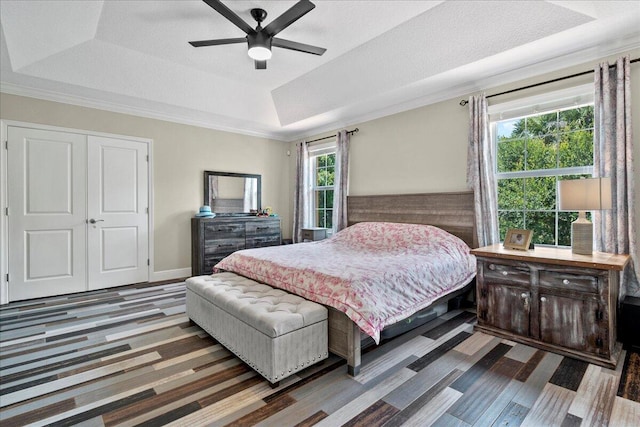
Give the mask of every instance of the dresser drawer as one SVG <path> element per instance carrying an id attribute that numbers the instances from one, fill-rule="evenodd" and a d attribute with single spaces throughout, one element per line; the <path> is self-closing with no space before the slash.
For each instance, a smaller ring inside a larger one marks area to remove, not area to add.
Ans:
<path id="1" fill-rule="evenodd" d="M 248 239 L 253 236 L 264 235 L 280 235 L 280 226 L 279 221 L 267 220 L 263 220 L 261 221 L 246 222 L 246 235 Z"/>
<path id="2" fill-rule="evenodd" d="M 247 236 L 246 241 L 246 248 L 253 248 L 280 245 L 281 241 L 280 240 L 280 235 L 256 236 Z"/>
<path id="3" fill-rule="evenodd" d="M 225 256 L 235 251 L 240 250 L 245 248 L 245 238 L 229 238 L 227 239 L 223 239 L 207 240 L 205 243 L 204 251 L 206 259 L 210 256 Z"/>
<path id="4" fill-rule="evenodd" d="M 205 245 L 210 240 L 231 239 L 236 238 L 243 239 L 245 235 L 245 223 L 209 223 L 204 226 L 204 233 Z"/>
<path id="5" fill-rule="evenodd" d="M 498 283 L 513 284 L 530 285 L 530 270 L 525 266 L 519 266 L 503 264 L 493 261 L 482 261 L 482 263 L 484 278 L 488 283 Z"/>
<path id="6" fill-rule="evenodd" d="M 540 271 L 540 286 L 561 290 L 568 290 L 591 293 L 598 293 L 598 276 L 575 274 L 553 271 Z"/>

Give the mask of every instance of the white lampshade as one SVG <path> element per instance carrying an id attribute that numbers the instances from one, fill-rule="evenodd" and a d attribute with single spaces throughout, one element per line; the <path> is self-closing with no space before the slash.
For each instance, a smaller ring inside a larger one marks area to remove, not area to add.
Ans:
<path id="1" fill-rule="evenodd" d="M 559 209 L 566 211 L 579 211 L 578 219 L 572 223 L 572 229 L 571 240 L 573 253 L 584 255 L 588 255 L 592 253 L 593 247 L 593 224 L 586 218 L 585 211 L 596 210 L 611 209 L 612 205 L 611 188 L 611 182 L 610 178 L 587 178 L 589 179 L 565 180 L 559 181 L 558 188 Z"/>
<path id="2" fill-rule="evenodd" d="M 612 205 L 611 188 L 611 178 L 586 178 L 588 179 L 564 180 L 559 181 L 559 209 L 566 211 L 583 211 L 594 210 L 611 209 Z"/>

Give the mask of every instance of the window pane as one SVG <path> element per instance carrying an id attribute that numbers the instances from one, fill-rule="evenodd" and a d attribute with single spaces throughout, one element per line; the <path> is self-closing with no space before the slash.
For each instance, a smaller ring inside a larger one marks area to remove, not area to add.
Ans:
<path id="1" fill-rule="evenodd" d="M 334 194 L 334 190 L 326 190 L 325 195 L 326 193 L 326 205 L 325 203 L 326 208 L 333 208 L 334 204 L 333 203 Z"/>
<path id="2" fill-rule="evenodd" d="M 519 119 L 509 120 L 498 122 L 497 127 L 497 137 L 499 141 L 503 139 L 507 139 L 520 137 L 524 136 L 525 126 L 525 118 Z"/>
<path id="3" fill-rule="evenodd" d="M 558 245 L 563 246 L 571 246 L 571 223 L 577 219 L 578 214 L 573 212 L 558 212 Z"/>
<path id="4" fill-rule="evenodd" d="M 326 155 L 327 157 L 326 162 L 327 166 L 334 166 L 335 164 L 335 159 L 336 155 L 337 154 L 334 153 Z"/>
<path id="5" fill-rule="evenodd" d="M 522 229 L 524 228 L 524 212 L 498 212 L 499 222 L 500 241 L 504 241 L 506 235 L 506 231 L 513 228 Z"/>
<path id="6" fill-rule="evenodd" d="M 544 138 L 535 138 L 527 140 L 526 148 L 527 170 L 534 170 L 551 169 L 557 167 L 557 146 L 555 140 L 555 136 L 548 135 Z"/>
<path id="7" fill-rule="evenodd" d="M 334 186 L 335 170 L 333 166 L 328 166 L 325 172 L 326 176 L 326 184 L 324 185 L 330 186 Z"/>
<path id="8" fill-rule="evenodd" d="M 545 177 L 525 178 L 525 206 L 527 210 L 555 210 L 556 192 L 556 179 L 553 175 L 552 177 Z"/>
<path id="9" fill-rule="evenodd" d="M 559 153 L 559 167 L 588 166 L 593 164 L 593 130 L 590 129 L 560 134 Z"/>
<path id="10" fill-rule="evenodd" d="M 325 223 L 324 227 L 328 228 L 332 228 L 333 224 L 332 225 L 332 220 L 333 210 L 329 209 L 325 211 Z"/>
<path id="11" fill-rule="evenodd" d="M 320 209 L 317 209 L 315 212 L 315 226 L 318 227 L 324 227 L 324 210 Z"/>
<path id="12" fill-rule="evenodd" d="M 318 190 L 320 191 L 316 191 L 316 204 L 315 204 L 317 208 L 324 208 L 326 207 L 325 202 L 325 191 L 323 190 Z"/>
<path id="13" fill-rule="evenodd" d="M 531 137 L 542 136 L 554 133 L 557 128 L 557 124 L 558 116 L 556 112 L 552 113 L 536 116 L 526 118 L 526 129 L 527 135 Z"/>
<path id="14" fill-rule="evenodd" d="M 556 212 L 528 212 L 526 218 L 525 228 L 533 231 L 533 236 L 532 241 L 537 244 L 544 244 L 555 245 L 555 224 Z"/>
<path id="15" fill-rule="evenodd" d="M 499 141 L 497 148 L 497 168 L 498 172 L 505 172 L 520 171 L 524 170 L 525 148 L 525 143 L 524 139 L 515 139 L 517 140 L 503 141 Z"/>
<path id="16" fill-rule="evenodd" d="M 327 164 L 327 155 L 319 155 L 321 156 L 317 156 L 317 164 L 318 168 L 321 168 L 326 166 Z"/>
<path id="17" fill-rule="evenodd" d="M 515 178 L 513 179 L 502 179 L 498 180 L 498 210 L 520 210 L 524 209 L 524 178 Z"/>
<path id="18" fill-rule="evenodd" d="M 582 107 L 559 112 L 559 123 L 561 130 L 566 131 L 574 130 L 591 129 L 593 128 L 594 106 L 592 105 Z"/>

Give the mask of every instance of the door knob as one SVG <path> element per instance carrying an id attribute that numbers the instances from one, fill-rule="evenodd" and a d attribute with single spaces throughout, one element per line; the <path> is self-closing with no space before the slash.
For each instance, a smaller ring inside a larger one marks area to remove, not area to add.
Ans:
<path id="1" fill-rule="evenodd" d="M 97 220 L 92 218 L 92 219 L 89 220 L 89 223 L 94 224 L 98 222 L 104 222 L 104 220 L 103 219 L 99 219 Z"/>

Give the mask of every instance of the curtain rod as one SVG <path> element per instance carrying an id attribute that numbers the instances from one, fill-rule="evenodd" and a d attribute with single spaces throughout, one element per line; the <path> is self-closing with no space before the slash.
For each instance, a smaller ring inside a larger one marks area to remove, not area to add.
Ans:
<path id="1" fill-rule="evenodd" d="M 490 98 L 515 92 L 548 84 L 589 74 L 594 73 L 594 69 L 578 73 L 538 83 L 510 90 L 487 96 L 486 97 L 487 99 Z M 469 101 L 465 99 L 460 101 L 459 105 L 463 106 L 467 105 Z M 640 58 L 637 58 L 630 61 L 630 63 L 634 63 L 640 61 Z M 608 67 L 612 68 L 616 66 L 616 64 L 613 64 Z"/>
<path id="2" fill-rule="evenodd" d="M 331 135 L 333 136 L 329 136 L 316 139 L 308 141 L 305 142 L 308 144 L 313 142 L 322 141 L 320 140 L 330 139 L 335 137 L 335 135 Z M 348 134 L 352 135 L 360 131 L 358 130 L 360 129 L 356 128 L 350 131 L 347 131 Z"/>

